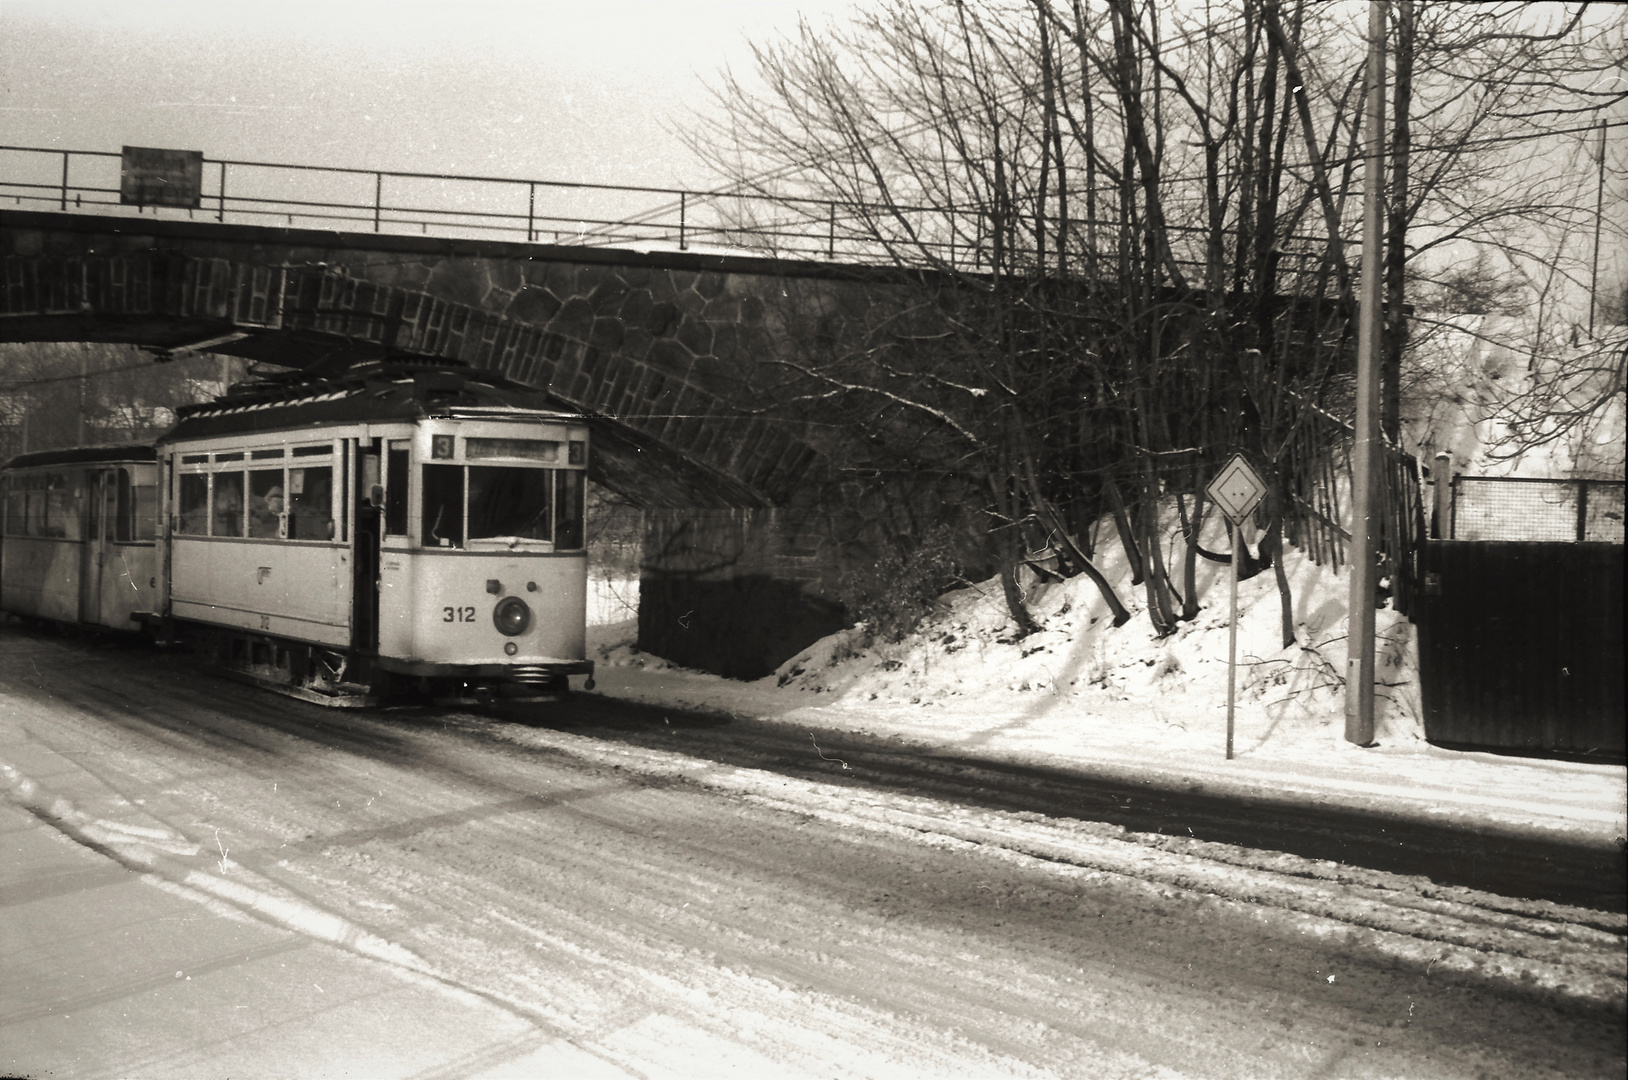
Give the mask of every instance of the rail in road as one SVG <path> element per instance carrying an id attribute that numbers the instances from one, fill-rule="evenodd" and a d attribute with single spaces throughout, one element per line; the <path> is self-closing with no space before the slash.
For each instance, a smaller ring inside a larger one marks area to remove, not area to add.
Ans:
<path id="1" fill-rule="evenodd" d="M 816 747 L 805 729 L 772 722 L 641 705 L 592 694 L 578 694 L 563 703 L 492 710 L 498 719 L 811 780 L 940 798 L 972 806 L 1110 824 L 1156 846 L 1160 837 L 1261 850 L 1381 872 L 1425 877 L 1437 884 L 1616 913 L 1628 912 L 1628 855 L 1620 843 L 1586 844 L 1538 837 L 1495 826 L 1442 825 L 1382 812 L 1209 792 L 1196 783 L 1177 788 L 1110 775 L 1042 767 L 902 746 L 897 741 L 848 733 L 822 733 Z M 209 671 L 183 654 L 167 654 L 159 662 L 178 667 L 175 676 L 212 682 Z M 402 718 L 433 719 L 435 709 L 401 711 Z"/>
<path id="2" fill-rule="evenodd" d="M 887 740 L 824 733 L 815 754 L 806 731 L 773 723 L 716 717 L 580 695 L 571 702 L 524 719 L 584 734 L 807 778 L 933 795 L 990 808 L 1104 822 L 1144 835 L 1179 837 L 1266 850 L 1387 872 L 1428 877 L 1438 884 L 1620 913 L 1628 910 L 1628 860 L 1621 846 L 1577 844 L 1540 839 L 1494 827 L 1440 826 L 1394 815 L 1207 793 L 1194 787 L 1175 789 L 1113 777 L 933 752 L 913 752 Z"/>
<path id="3" fill-rule="evenodd" d="M 897 745 L 790 730 L 637 707 L 590 696 L 511 720 L 444 709 L 332 711 L 207 676 L 182 657 L 0 627 L 4 795 L 148 875 L 196 890 L 311 939 L 330 942 L 481 997 L 536 1031 L 636 1073 L 737 1071 L 745 1075 L 1147 1076 L 1163 1068 L 1188 1076 L 1622 1076 L 1624 915 L 1436 886 L 1426 880 L 1200 840 L 1140 819 L 1134 834 L 1086 818 L 1159 809 L 1150 802 L 1093 811 L 1067 779 L 912 753 Z M 0 1016 L 1 1044 L 35 1030 L 40 1068 L 61 1061 L 63 1020 L 82 1043 L 104 1044 L 138 1023 L 134 1009 L 103 1009 L 101 1029 L 86 1028 L 86 984 L 74 978 Z M 43 986 L 62 968 L 42 961 L 24 972 Z M 193 939 L 197 923 L 149 928 Z M 34 879 L 25 890 L 64 888 Z"/>

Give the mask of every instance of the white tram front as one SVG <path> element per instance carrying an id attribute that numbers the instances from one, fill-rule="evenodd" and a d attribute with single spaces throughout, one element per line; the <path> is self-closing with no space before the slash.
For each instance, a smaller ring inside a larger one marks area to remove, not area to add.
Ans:
<path id="1" fill-rule="evenodd" d="M 164 489 L 158 577 L 166 615 L 225 666 L 323 699 L 411 689 L 438 697 L 535 696 L 564 690 L 572 674 L 593 675 L 585 657 L 586 559 L 584 527 L 588 438 L 584 418 L 548 409 L 542 396 L 480 373 L 378 366 L 334 382 L 252 387 L 207 405 L 189 407 L 157 448 Z"/>

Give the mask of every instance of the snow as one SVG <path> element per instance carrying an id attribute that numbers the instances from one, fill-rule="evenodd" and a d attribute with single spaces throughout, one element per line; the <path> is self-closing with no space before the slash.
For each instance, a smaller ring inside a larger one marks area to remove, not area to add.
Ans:
<path id="1" fill-rule="evenodd" d="M 915 634 L 896 644 L 867 641 L 862 627 L 816 641 L 762 680 L 745 683 L 682 668 L 636 649 L 634 621 L 594 626 L 588 635 L 599 695 L 734 716 L 747 715 L 817 733 L 849 732 L 894 738 L 931 752 L 1082 771 L 1171 785 L 1202 783 L 1209 792 L 1377 810 L 1416 819 L 1490 826 L 1585 842 L 1623 842 L 1628 773 L 1623 766 L 1438 749 L 1424 740 L 1414 627 L 1389 608 L 1377 612 L 1376 746 L 1362 749 L 1344 740 L 1344 681 L 1349 578 L 1288 547 L 1284 565 L 1292 589 L 1296 644 L 1282 648 L 1279 597 L 1271 569 L 1240 583 L 1234 760 L 1225 759 L 1228 634 L 1228 567 L 1200 559 L 1196 576 L 1202 612 L 1167 638 L 1157 639 L 1118 544 L 1107 544 L 1098 564 L 1134 617 L 1117 629 L 1097 589 L 1085 576 L 1044 583 L 1025 578 L 1027 602 L 1044 629 L 1017 640 L 997 579 L 949 592 Z M 1205 548 L 1226 551 L 1224 533 L 1206 530 Z M 1180 540 L 1166 550 L 1166 565 L 1180 567 Z"/>
<path id="2" fill-rule="evenodd" d="M 1413 326 L 1403 396 L 1404 443 L 1428 465 L 1434 452 L 1450 453 L 1455 471 L 1464 475 L 1555 479 L 1622 478 L 1624 467 L 1625 401 L 1618 381 L 1616 392 L 1608 392 L 1620 370 L 1618 358 L 1628 346 L 1628 329 L 1606 327 L 1598 339 L 1567 338 L 1563 328 L 1526 316 L 1464 315 L 1420 313 Z M 1550 414 L 1566 415 L 1575 408 L 1589 411 L 1587 418 L 1562 434 Z"/>

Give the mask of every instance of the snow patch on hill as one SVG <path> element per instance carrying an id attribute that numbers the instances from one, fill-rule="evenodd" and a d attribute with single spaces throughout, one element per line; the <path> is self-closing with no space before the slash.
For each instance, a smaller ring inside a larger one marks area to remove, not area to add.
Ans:
<path id="1" fill-rule="evenodd" d="M 1234 760 L 1225 760 L 1229 567 L 1200 559 L 1196 577 L 1202 612 L 1167 638 L 1157 637 L 1118 543 L 1100 544 L 1098 565 L 1133 617 L 1118 629 L 1095 585 L 1083 576 L 1049 583 L 1024 574 L 1025 597 L 1043 630 L 1018 638 L 997 580 L 980 581 L 945 595 L 916 632 L 897 644 L 869 640 L 863 627 L 838 632 L 808 646 L 767 677 L 750 684 L 683 669 L 636 649 L 633 620 L 590 629 L 590 649 L 601 694 L 665 706 L 764 719 L 818 732 L 853 732 L 894 738 L 929 752 L 1086 770 L 1239 795 L 1346 805 L 1611 841 L 1624 834 L 1628 773 L 1619 765 L 1544 760 L 1441 749 L 1424 741 L 1415 627 L 1389 606 L 1377 612 L 1376 747 L 1359 748 L 1344 739 L 1344 694 L 1349 576 L 1288 547 L 1283 565 L 1291 587 L 1295 644 L 1282 646 L 1280 599 L 1272 569 L 1240 583 Z M 1205 532 L 1204 548 L 1225 553 L 1227 542 L 1219 525 Z M 1165 551 L 1166 566 L 1180 567 L 1181 543 L 1172 539 Z"/>

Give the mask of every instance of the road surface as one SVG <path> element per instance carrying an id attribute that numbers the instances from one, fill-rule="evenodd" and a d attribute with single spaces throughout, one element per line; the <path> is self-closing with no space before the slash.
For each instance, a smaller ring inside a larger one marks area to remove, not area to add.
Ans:
<path id="1" fill-rule="evenodd" d="M 310 935 L 480 999 L 547 1040 L 632 1076 L 1615 1077 L 1624 1073 L 1624 919 L 1615 912 L 1480 892 L 1410 876 L 1191 836 L 1175 837 L 1004 805 L 980 773 L 981 798 L 957 798 L 944 784 L 880 783 L 814 740 L 796 768 L 705 754 L 702 742 L 663 744 L 649 714 L 557 713 L 532 723 L 449 711 L 334 712 L 201 674 L 182 658 L 26 632 L 0 625 L 0 760 L 13 765 L 12 799 L 109 858 L 231 904 L 287 932 Z M 0 1020 L 0 1045 L 34 1030 L 53 1005 L 41 1000 L 29 1025 Z M 586 723 L 643 732 L 639 738 L 594 738 Z"/>

